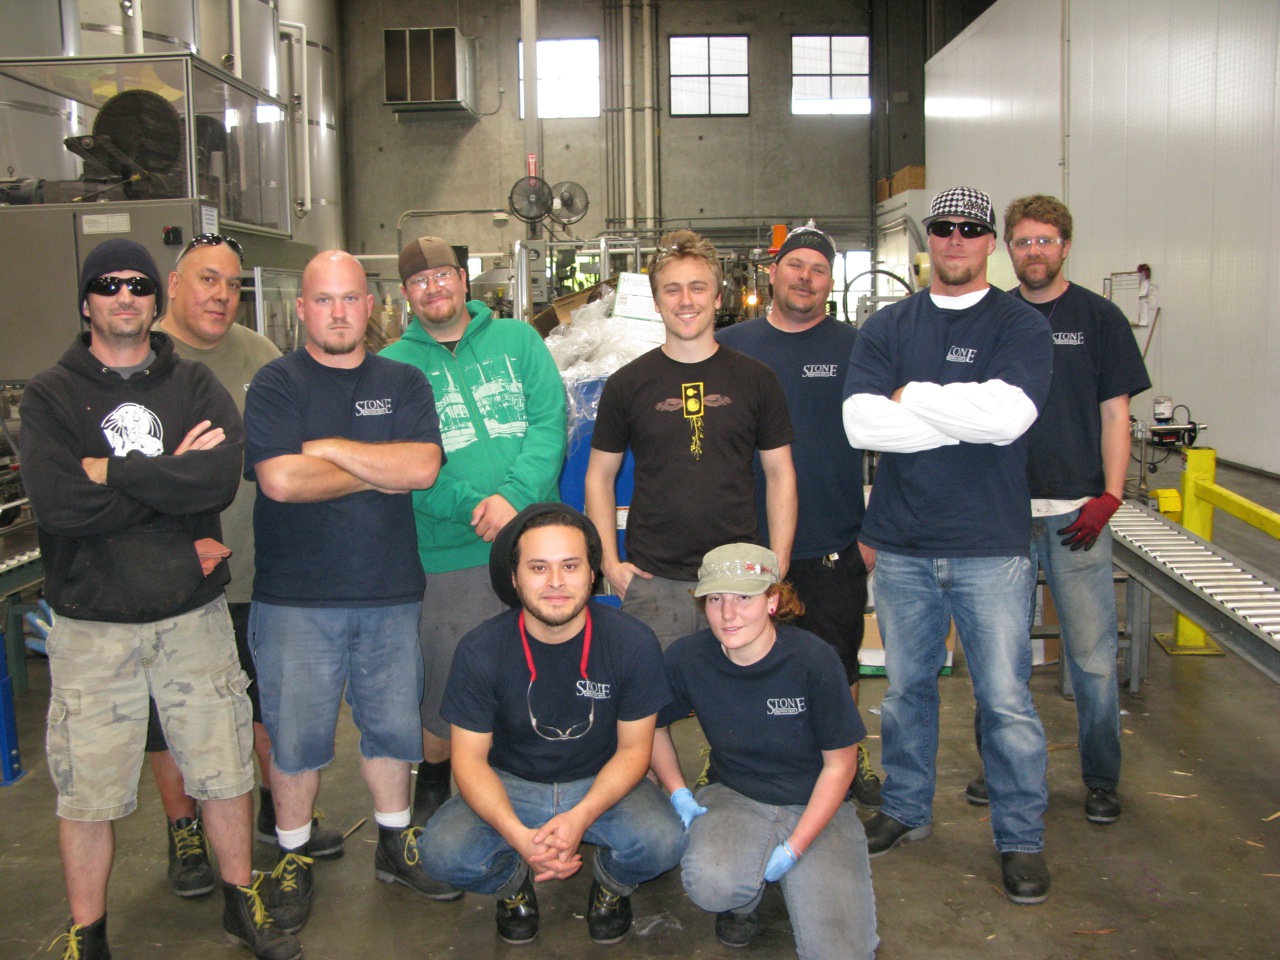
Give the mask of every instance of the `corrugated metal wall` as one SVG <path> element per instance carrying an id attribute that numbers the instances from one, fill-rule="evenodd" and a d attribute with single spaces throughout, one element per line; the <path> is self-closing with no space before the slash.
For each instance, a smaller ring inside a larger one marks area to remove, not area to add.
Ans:
<path id="1" fill-rule="evenodd" d="M 1280 232 L 1275 224 L 1280 213 L 1280 5 L 1252 0 L 1206 4 L 1190 0 L 1001 0 L 928 64 L 926 71 L 926 141 L 930 190 L 968 181 L 990 191 L 998 207 L 1024 192 L 1041 191 L 1065 196 L 1075 217 L 1076 239 L 1069 266 L 1071 280 L 1100 292 L 1104 276 L 1150 263 L 1162 310 L 1147 359 L 1157 393 L 1172 396 L 1212 429 L 1202 439 L 1227 459 L 1280 474 L 1280 323 Z M 1006 261 L 992 276 L 1001 286 L 1013 283 Z M 1134 404 L 1138 416 L 1150 415 L 1149 395 Z M 1132 312 L 1132 295 L 1116 297 Z M 1136 330 L 1141 345 L 1150 331 Z"/>

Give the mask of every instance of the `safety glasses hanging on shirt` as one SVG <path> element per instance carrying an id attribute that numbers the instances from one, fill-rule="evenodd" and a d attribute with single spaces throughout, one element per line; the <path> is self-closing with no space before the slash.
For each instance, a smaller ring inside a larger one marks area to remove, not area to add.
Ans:
<path id="1" fill-rule="evenodd" d="M 526 694 L 526 703 L 532 728 L 538 736 L 550 741 L 569 740 L 579 739 L 587 734 L 594 724 L 595 698 L 590 698 L 590 707 L 589 718 L 566 729 L 555 728 L 536 719 L 532 706 L 531 694 L 533 685 L 537 678 L 537 673 L 526 632 L 524 611 L 517 621 L 524 652 L 531 677 Z M 588 610 L 584 632 L 584 641 L 580 667 L 580 673 L 584 681 L 588 680 L 587 669 L 592 633 L 592 621 Z"/>

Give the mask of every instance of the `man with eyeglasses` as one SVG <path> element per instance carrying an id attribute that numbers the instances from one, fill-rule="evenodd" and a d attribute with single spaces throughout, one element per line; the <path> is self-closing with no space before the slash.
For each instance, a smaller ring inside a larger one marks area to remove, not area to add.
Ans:
<path id="1" fill-rule="evenodd" d="M 196 236 L 182 249 L 168 278 L 168 306 L 155 328 L 170 336 L 177 356 L 209 366 L 243 414 L 244 396 L 257 370 L 281 354 L 270 340 L 237 321 L 243 270 L 243 252 L 238 241 L 228 236 L 205 233 Z M 270 738 L 263 724 L 254 664 L 248 645 L 248 621 L 254 569 L 253 508 L 257 487 L 242 477 L 235 501 L 221 514 L 224 544 L 230 549 L 231 579 L 226 590 L 241 665 L 251 681 L 248 692 L 253 711 L 254 747 L 261 779 L 257 827 L 259 841 L 277 844 L 274 806 L 270 790 Z M 213 871 L 197 803 L 187 794 L 178 768 L 166 744 L 153 706 L 148 732 L 148 757 L 169 822 L 169 883 L 180 897 L 199 897 L 213 888 Z M 344 845 L 341 831 L 314 826 L 306 853 L 315 858 L 341 857 Z"/>
<path id="2" fill-rule="evenodd" d="M 582 866 L 581 842 L 597 845 L 585 915 L 591 940 L 605 945 L 625 938 L 633 920 L 630 896 L 637 885 L 676 866 L 687 844 L 683 825 L 662 792 L 647 776 L 657 713 L 670 699 L 660 648 L 652 629 L 614 607 L 589 601 L 601 562 L 601 541 L 593 524 L 581 513 L 561 503 L 537 503 L 522 510 L 494 539 L 489 564 L 492 590 L 510 609 L 470 631 L 458 644 L 440 712 L 452 725 L 453 766 L 459 790 L 428 823 L 419 844 L 427 873 L 462 889 L 495 897 L 497 934 L 509 944 L 527 944 L 537 936 L 540 918 L 534 883 L 569 878 Z"/>
<path id="3" fill-rule="evenodd" d="M 863 517 L 862 452 L 846 443 L 840 409 L 842 387 L 857 330 L 827 314 L 827 305 L 834 286 L 833 268 L 836 252 L 834 241 L 811 222 L 788 233 L 769 269 L 772 299 L 766 316 L 723 328 L 716 339 L 770 366 L 782 384 L 796 437 L 792 447 L 798 490 L 798 514 L 789 579 L 806 610 L 794 625 L 817 634 L 837 651 L 856 705 L 860 677 L 859 654 L 864 632 L 868 570 L 857 540 Z M 852 796 L 859 805 L 875 811 L 881 806 L 881 784 L 864 743 L 859 742 Z M 756 463 L 756 503 L 759 529 L 768 531 L 764 497 L 765 481 L 758 457 Z"/>
<path id="4" fill-rule="evenodd" d="M 90 960 L 109 958 L 105 903 L 114 853 L 114 821 L 134 811 L 150 701 L 154 697 L 165 736 L 192 796 L 202 804 L 209 839 L 217 856 L 224 898 L 223 927 L 227 934 L 265 960 L 289 960 L 302 954 L 299 943 L 275 925 L 263 906 L 263 879 L 251 870 L 252 764 L 247 678 L 239 664 L 223 589 L 229 578 L 218 515 L 235 496 L 245 435 L 235 402 L 206 367 L 178 359 L 169 338 L 151 329 L 165 302 L 157 268 L 145 246 L 119 237 L 98 245 L 86 256 L 80 274 L 81 310 L 89 325 L 54 367 L 35 376 L 23 392 L 21 440 L 23 471 L 38 522 L 47 601 L 57 616 L 47 642 L 52 684 L 47 754 L 58 795 L 59 837 L 71 917 L 63 957 Z"/>
<path id="5" fill-rule="evenodd" d="M 1035 195 L 1015 199 L 1005 211 L 1004 237 L 1020 284 L 1012 294 L 1036 308 L 1053 328 L 1054 376 L 1041 416 L 1029 431 L 1028 468 L 1032 512 L 1031 569 L 1042 568 L 1057 609 L 1078 719 L 1078 745 L 1086 796 L 1084 810 L 1087 821 L 1104 825 L 1118 821 L 1122 811 L 1117 789 L 1121 765 L 1116 604 L 1109 519 L 1121 504 L 1131 451 L 1129 417 L 1130 397 L 1151 387 L 1140 351 L 1124 314 L 1112 302 L 1066 279 L 1062 271 L 1072 246 L 1072 217 L 1067 207 L 1055 197 Z M 971 782 L 965 793 L 970 803 L 983 804 L 988 800 L 984 777 Z"/>
<path id="6" fill-rule="evenodd" d="M 256 566 L 248 636 L 261 686 L 262 715 L 272 741 L 271 781 L 280 854 L 268 903 L 285 930 L 301 929 L 312 907 L 312 858 L 306 850 L 314 834 L 314 805 L 322 769 L 334 760 L 335 727 L 344 693 L 360 735 L 360 773 L 372 797 L 377 831 L 374 864 L 378 881 L 399 883 L 429 899 L 457 899 L 458 893 L 434 882 L 420 870 L 410 818 L 410 765 L 421 760 L 418 712 L 423 672 L 416 638 L 424 577 L 417 561 L 410 492 L 430 487 L 444 458 L 432 390 L 424 375 L 409 366 L 367 353 L 363 341 L 374 303 L 362 265 L 347 252 L 332 250 L 317 254 L 305 267 L 295 309 L 307 335 L 305 346 L 263 366 L 255 376 L 245 398 L 245 476 L 259 484 L 254 514 Z"/>
<path id="7" fill-rule="evenodd" d="M 849 440 L 855 447 L 883 451 L 860 539 L 876 551 L 875 597 L 886 654 L 887 689 L 882 706 L 883 806 L 866 825 L 870 857 L 879 857 L 903 842 L 925 839 L 931 831 L 938 721 L 937 675 L 944 662 L 948 623 L 954 618 L 970 672 L 982 724 L 981 748 L 990 789 L 992 829 L 1006 895 L 1017 904 L 1036 904 L 1046 899 L 1051 879 L 1043 856 L 1043 813 L 1047 803 L 1045 736 L 1030 694 L 1030 595 L 1033 584 L 1025 435 L 1046 400 L 1052 371 L 1052 343 L 1047 322 L 1034 309 L 986 283 L 987 260 L 995 249 L 994 214 L 987 194 L 959 186 L 937 194 L 926 219 L 932 278 L 930 288 L 876 313 L 861 329 L 850 359 L 843 413 Z"/>
<path id="8" fill-rule="evenodd" d="M 535 502 L 557 499 L 566 441 L 566 396 L 554 359 L 532 325 L 496 316 L 481 300 L 467 301 L 467 275 L 449 242 L 427 235 L 405 244 L 398 262 L 404 296 L 414 316 L 401 339 L 385 348 L 380 355 L 411 364 L 426 374 L 435 392 L 447 460 L 432 488 L 413 493 L 419 559 L 427 577 L 418 636 L 426 670 L 421 716 L 424 761 L 419 765 L 414 790 L 413 823 L 423 825 L 451 794 L 450 728 L 439 712 L 454 651 L 461 636 L 504 609 L 488 587 L 489 544 L 516 512 Z"/>

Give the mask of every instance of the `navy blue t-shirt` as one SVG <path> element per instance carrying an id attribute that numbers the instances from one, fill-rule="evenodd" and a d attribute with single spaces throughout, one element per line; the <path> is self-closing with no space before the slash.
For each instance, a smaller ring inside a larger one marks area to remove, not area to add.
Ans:
<path id="1" fill-rule="evenodd" d="M 440 714 L 449 723 L 473 732 L 493 734 L 489 765 L 526 780 L 544 783 L 568 782 L 595 776 L 617 751 L 617 722 L 639 720 L 657 713 L 671 699 L 655 632 L 637 619 L 611 606 L 591 601 L 592 635 L 585 681 L 580 671 L 585 631 L 562 644 L 546 644 L 527 636 L 537 674 L 533 683 L 518 630 L 519 608 L 490 619 L 462 637 L 453 659 Z M 547 739 L 563 734 L 574 739 Z"/>
<path id="2" fill-rule="evenodd" d="M 1053 377 L 1049 394 L 1039 418 L 1028 432 L 1028 476 L 1031 498 L 1069 500 L 1100 495 L 1106 487 L 1101 454 L 1102 425 L 1099 404 L 1120 396 L 1138 394 L 1152 387 L 1142 356 L 1125 316 L 1115 304 L 1073 282 L 1059 299 L 1040 304 L 1028 304 L 1045 316 L 1052 330 L 1054 344 Z M 1023 299 L 1016 288 L 1013 296 Z"/>
<path id="3" fill-rule="evenodd" d="M 912 556 L 943 557 L 1027 556 L 1030 542 L 1030 501 L 1026 473 L 1027 437 L 1025 433 L 1009 445 L 963 442 L 914 453 L 885 453 L 881 456 L 860 539 L 873 547 Z M 862 328 L 853 349 L 843 397 L 859 394 L 891 395 L 900 387 L 914 381 L 943 384 L 1000 380 L 1021 390 L 1039 410 L 1043 407 L 1052 375 L 1052 343 L 1048 325 L 1035 309 L 991 287 L 978 303 L 959 311 L 937 308 L 926 290 L 875 313 Z"/>
<path id="4" fill-rule="evenodd" d="M 817 558 L 844 550 L 857 539 L 865 510 L 862 480 L 862 452 L 849 445 L 842 421 L 842 391 L 857 330 L 828 316 L 808 330 L 788 333 L 778 329 L 762 317 L 730 326 L 716 333 L 719 341 L 765 363 L 775 372 L 783 388 L 795 436 L 791 449 L 798 485 L 798 517 L 792 554 L 793 559 Z M 755 460 L 757 512 L 761 541 L 768 546 L 763 474 L 758 454 Z"/>
<path id="5" fill-rule="evenodd" d="M 425 582 L 417 547 L 411 495 L 365 491 L 318 503 L 283 503 L 270 499 L 259 489 L 254 508 L 255 572 L 253 600 L 288 606 L 384 606 L 420 601 Z M 409 365 L 369 354 L 356 369 L 334 368 L 319 363 L 303 348 L 268 363 L 255 376 L 245 397 L 245 478 L 256 481 L 255 464 L 282 455 L 299 454 L 306 440 L 339 437 L 366 443 L 408 442 L 442 444 L 431 385 L 423 373 Z"/>
<path id="6" fill-rule="evenodd" d="M 867 733 L 850 694 L 844 671 L 834 650 L 811 633 L 787 624 L 778 624 L 775 644 L 761 660 L 743 667 L 729 660 L 710 628 L 677 640 L 664 653 L 673 702 L 659 714 L 658 725 L 663 727 L 694 712 L 711 747 L 711 778 L 760 803 L 780 805 L 807 804 L 823 765 L 821 751 L 842 749 L 862 740 Z"/>

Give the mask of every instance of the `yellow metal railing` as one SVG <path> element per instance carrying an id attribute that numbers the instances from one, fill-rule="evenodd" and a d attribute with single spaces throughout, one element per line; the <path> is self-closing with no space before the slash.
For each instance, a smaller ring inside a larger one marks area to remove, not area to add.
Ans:
<path id="1" fill-rule="evenodd" d="M 1214 509 L 1219 509 L 1275 538 L 1280 538 L 1280 513 L 1268 509 L 1215 483 L 1216 469 L 1216 451 L 1211 448 L 1185 448 L 1185 465 L 1181 489 L 1181 523 L 1188 532 L 1207 540 L 1212 540 Z M 1220 655 L 1221 651 L 1200 626 L 1178 613 L 1172 638 L 1160 644 L 1171 654 Z"/>

